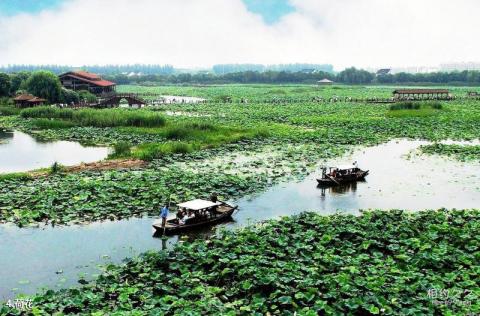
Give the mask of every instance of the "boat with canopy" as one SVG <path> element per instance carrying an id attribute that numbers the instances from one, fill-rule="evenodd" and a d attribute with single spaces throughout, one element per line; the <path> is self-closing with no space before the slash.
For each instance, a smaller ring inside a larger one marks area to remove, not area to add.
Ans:
<path id="1" fill-rule="evenodd" d="M 156 234 L 173 234 L 182 232 L 197 228 L 209 226 L 229 220 L 237 207 L 221 201 L 213 201 L 198 199 L 193 200 L 178 204 L 177 217 L 168 219 L 163 227 L 161 222 L 156 222 L 152 225 L 155 230 Z M 183 214 L 180 217 L 179 214 Z"/>
<path id="2" fill-rule="evenodd" d="M 359 168 L 355 162 L 353 165 L 347 165 L 335 167 L 322 167 L 322 178 L 317 179 L 318 185 L 339 185 L 352 182 L 364 180 L 367 175 L 369 174 L 369 170 L 364 171 Z"/>

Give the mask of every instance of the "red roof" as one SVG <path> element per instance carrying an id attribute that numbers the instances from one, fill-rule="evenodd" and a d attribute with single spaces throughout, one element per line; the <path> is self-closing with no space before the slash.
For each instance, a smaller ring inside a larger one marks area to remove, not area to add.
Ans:
<path id="1" fill-rule="evenodd" d="M 23 94 L 16 96 L 14 99 L 14 101 L 25 101 L 30 100 L 36 97 L 32 96 L 34 95 L 28 94 Z"/>
<path id="2" fill-rule="evenodd" d="M 75 72 L 70 72 L 78 76 L 83 77 L 90 80 L 101 80 L 100 76 L 99 76 L 95 74 L 84 71 L 73 71 Z"/>
<path id="3" fill-rule="evenodd" d="M 115 85 L 115 83 L 102 79 L 97 75 L 82 71 L 78 71 L 80 72 L 70 72 L 60 75 L 60 77 L 71 77 L 91 84 L 103 87 L 106 87 Z"/>

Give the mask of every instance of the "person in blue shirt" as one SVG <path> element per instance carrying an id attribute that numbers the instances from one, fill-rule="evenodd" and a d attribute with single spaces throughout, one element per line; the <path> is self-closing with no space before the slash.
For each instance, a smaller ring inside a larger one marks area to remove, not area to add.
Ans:
<path id="1" fill-rule="evenodd" d="M 167 218 L 169 213 L 168 205 L 166 203 L 163 208 L 161 210 L 160 217 L 161 215 L 162 223 L 162 227 L 165 227 Z"/>

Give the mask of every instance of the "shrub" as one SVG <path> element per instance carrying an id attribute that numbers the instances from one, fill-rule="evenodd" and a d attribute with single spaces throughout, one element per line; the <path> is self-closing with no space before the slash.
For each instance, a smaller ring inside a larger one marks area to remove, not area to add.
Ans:
<path id="1" fill-rule="evenodd" d="M 0 107 L 0 116 L 8 116 L 17 115 L 20 113 L 21 109 L 10 106 L 4 106 Z"/>
<path id="2" fill-rule="evenodd" d="M 433 102 L 431 103 L 430 104 L 431 108 L 436 109 L 443 109 L 443 105 L 439 102 Z"/>
<path id="3" fill-rule="evenodd" d="M 61 172 L 65 170 L 65 167 L 57 162 L 54 162 L 50 168 L 49 172 L 51 173 L 49 174 L 56 174 Z"/>
<path id="4" fill-rule="evenodd" d="M 131 152 L 131 147 L 133 146 L 129 143 L 124 141 L 120 141 L 120 142 L 115 143 L 113 149 L 113 153 L 108 157 L 111 158 L 115 158 L 126 157 L 130 156 Z"/>
<path id="5" fill-rule="evenodd" d="M 82 90 L 78 92 L 79 98 L 81 101 L 85 101 L 88 103 L 96 103 L 97 101 L 97 97 L 93 94 L 88 91 L 84 90 Z"/>
<path id="6" fill-rule="evenodd" d="M 76 92 L 75 91 L 64 88 L 62 88 L 61 93 L 61 98 L 60 96 L 61 102 L 68 104 L 78 104 L 80 100 L 79 94 Z"/>
<path id="7" fill-rule="evenodd" d="M 405 102 L 401 102 L 393 104 L 390 106 L 390 110 L 405 110 L 420 109 L 420 104 L 409 101 Z"/>

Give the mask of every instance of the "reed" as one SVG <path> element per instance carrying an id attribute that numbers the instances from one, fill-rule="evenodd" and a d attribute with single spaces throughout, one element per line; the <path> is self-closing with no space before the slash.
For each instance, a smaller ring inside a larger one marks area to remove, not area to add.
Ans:
<path id="1" fill-rule="evenodd" d="M 104 109 L 100 110 L 92 109 L 82 109 L 78 110 L 66 109 L 61 109 L 49 107 L 37 107 L 26 109 L 21 111 L 21 116 L 25 118 L 41 118 L 60 119 L 70 121 L 77 126 L 108 127 L 126 126 L 139 127 L 157 127 L 164 126 L 166 122 L 165 117 L 161 114 L 145 110 Z"/>
<path id="2" fill-rule="evenodd" d="M 21 109 L 11 106 L 0 106 L 0 116 L 10 116 L 17 115 L 20 113 Z"/>

